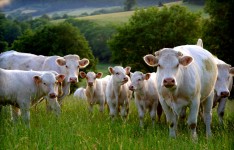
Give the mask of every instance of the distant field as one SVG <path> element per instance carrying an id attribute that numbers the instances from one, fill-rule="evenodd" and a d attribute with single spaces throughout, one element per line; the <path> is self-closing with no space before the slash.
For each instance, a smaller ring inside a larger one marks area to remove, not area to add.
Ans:
<path id="1" fill-rule="evenodd" d="M 121 12 L 115 13 L 104 14 L 88 16 L 81 17 L 77 17 L 77 19 L 88 20 L 93 21 L 101 25 L 109 24 L 110 23 L 121 24 L 127 22 L 132 15 L 133 15 L 135 11 L 129 11 L 125 12 Z M 177 1 L 179 2 L 175 2 L 166 4 L 164 4 L 168 6 L 176 4 L 182 5 L 186 7 L 193 12 L 201 11 L 202 12 L 204 16 L 208 16 L 203 12 L 203 6 L 194 5 L 187 3 L 182 3 L 181 1 Z M 56 23 L 59 22 L 64 21 L 64 19 L 59 19 L 61 20 L 58 20 L 52 21 Z"/>

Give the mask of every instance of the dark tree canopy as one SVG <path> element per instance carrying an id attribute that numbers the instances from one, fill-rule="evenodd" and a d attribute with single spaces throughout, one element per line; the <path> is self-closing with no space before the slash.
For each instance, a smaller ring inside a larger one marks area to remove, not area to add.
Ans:
<path id="1" fill-rule="evenodd" d="M 232 54 L 234 42 L 234 35 L 233 31 L 234 23 L 234 1 L 232 0 L 220 1 L 222 0 L 206 0 L 205 10 L 210 16 L 211 17 L 204 21 L 202 38 L 204 43 L 204 47 L 210 51 L 220 59 L 221 59 L 227 63 L 234 65 L 234 58 Z"/>
<path id="2" fill-rule="evenodd" d="M 178 5 L 173 6 L 169 7 L 164 6 L 160 9 L 153 7 L 147 9 L 143 9 L 137 10 L 133 16 L 131 17 L 129 22 L 122 27 L 119 27 L 116 35 L 109 41 L 109 45 L 111 49 L 112 53 L 112 60 L 116 63 L 120 63 L 124 66 L 128 65 L 132 67 L 132 70 L 151 71 L 155 70 L 147 66 L 143 60 L 143 56 L 147 54 L 151 54 L 160 49 L 167 47 L 174 47 L 179 45 L 190 44 L 194 44 L 200 36 L 200 21 L 201 15 L 198 13 L 193 13 L 189 12 L 186 8 Z"/>

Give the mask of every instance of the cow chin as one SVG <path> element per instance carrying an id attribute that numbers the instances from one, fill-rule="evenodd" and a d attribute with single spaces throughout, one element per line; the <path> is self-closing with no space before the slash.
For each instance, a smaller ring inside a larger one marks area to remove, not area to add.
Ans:
<path id="1" fill-rule="evenodd" d="M 172 90 L 176 89 L 176 85 L 164 85 L 164 87 L 170 90 Z"/>

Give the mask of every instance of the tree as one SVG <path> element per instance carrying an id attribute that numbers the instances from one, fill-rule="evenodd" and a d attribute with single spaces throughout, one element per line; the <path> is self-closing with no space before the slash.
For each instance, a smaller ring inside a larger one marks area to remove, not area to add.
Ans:
<path id="1" fill-rule="evenodd" d="M 58 55 L 63 56 L 69 54 L 76 54 L 80 56 L 82 58 L 88 58 L 90 61 L 90 65 L 87 67 L 89 68 L 93 67 L 95 70 L 96 62 L 96 61 L 85 38 L 81 35 L 80 31 L 75 27 L 68 23 L 58 23 L 60 24 L 52 25 L 47 25 L 42 28 L 37 29 L 35 32 L 31 30 L 29 30 L 22 35 L 18 40 L 14 41 L 13 46 L 12 48 L 18 51 L 32 53 L 39 55 L 47 55 L 45 56 L 54 55 Z"/>
<path id="2" fill-rule="evenodd" d="M 233 55 L 229 55 L 232 53 L 234 42 L 234 35 L 233 31 L 234 23 L 234 17 L 233 13 L 234 5 L 234 1 L 232 0 L 221 1 L 219 0 L 207 0 L 205 6 L 205 11 L 210 14 L 209 15 L 210 17 L 204 21 L 202 38 L 204 43 L 204 47 L 210 51 L 220 59 L 224 60 L 225 62 L 233 65 L 234 64 L 234 60 Z"/>
<path id="3" fill-rule="evenodd" d="M 179 45 L 190 44 L 194 44 L 200 36 L 200 24 L 201 14 L 189 12 L 186 8 L 178 5 L 173 6 L 169 7 L 164 6 L 160 9 L 156 7 L 152 7 L 147 9 L 141 9 L 136 11 L 134 15 L 130 18 L 129 22 L 123 26 L 118 28 L 116 33 L 108 43 L 112 52 L 112 61 L 116 63 L 120 63 L 124 66 L 128 65 L 132 67 L 132 70 L 147 71 L 154 71 L 156 70 L 147 66 L 143 60 L 143 56 L 150 53 L 151 54 L 160 49 L 166 47 L 174 47 Z"/>
<path id="4" fill-rule="evenodd" d="M 66 22 L 68 22 L 72 24 L 74 26 L 78 28 L 79 28 L 80 32 L 84 35 L 87 40 L 88 41 L 91 48 L 95 57 L 101 62 L 105 62 L 105 63 L 110 61 L 111 53 L 111 52 L 107 44 L 107 42 L 114 33 L 116 32 L 115 27 L 112 26 L 114 25 L 105 25 L 103 26 L 99 25 L 96 23 L 86 20 L 71 19 L 67 19 Z"/>
<path id="5" fill-rule="evenodd" d="M 133 10 L 132 9 L 135 4 L 136 6 L 136 0 L 126 0 L 124 3 L 124 10 L 127 11 Z"/>

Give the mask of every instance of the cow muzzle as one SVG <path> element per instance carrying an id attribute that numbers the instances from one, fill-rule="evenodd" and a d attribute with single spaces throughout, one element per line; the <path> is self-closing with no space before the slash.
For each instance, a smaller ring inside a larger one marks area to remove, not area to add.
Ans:
<path id="1" fill-rule="evenodd" d="M 93 86 L 93 82 L 88 82 L 88 86 Z"/>
<path id="2" fill-rule="evenodd" d="M 224 98 L 229 97 L 230 93 L 229 91 L 224 91 L 220 93 L 221 98 Z"/>
<path id="3" fill-rule="evenodd" d="M 171 78 L 165 78 L 163 81 L 163 85 L 167 88 L 171 88 L 175 86 L 176 84 L 175 83 L 175 79 Z"/>
<path id="4" fill-rule="evenodd" d="M 70 77 L 69 80 L 70 83 L 77 83 L 78 81 L 77 77 Z"/>
<path id="5" fill-rule="evenodd" d="M 134 91 L 134 87 L 135 86 L 131 85 L 129 86 L 129 90 Z"/>
<path id="6" fill-rule="evenodd" d="M 50 93 L 49 96 L 49 98 L 54 99 L 58 96 L 54 93 Z"/>

